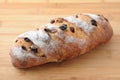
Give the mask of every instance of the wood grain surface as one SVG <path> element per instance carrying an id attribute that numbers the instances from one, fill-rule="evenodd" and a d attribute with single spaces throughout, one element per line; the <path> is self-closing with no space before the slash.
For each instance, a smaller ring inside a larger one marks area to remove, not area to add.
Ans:
<path id="1" fill-rule="evenodd" d="M 76 3 L 26 3 L 10 3 L 2 4 L 1 2 L 0 7 L 0 80 L 120 80 L 120 3 L 85 3 L 80 3 L 82 4 Z M 62 63 L 50 63 L 43 65 L 27 69 L 20 69 L 16 68 L 11 64 L 11 60 L 9 55 L 9 51 L 15 37 L 22 33 L 26 31 L 34 30 L 41 27 L 45 24 L 49 22 L 50 19 L 57 17 L 63 17 L 80 13 L 84 13 L 83 12 L 93 13 L 102 14 L 106 16 L 111 24 L 113 28 L 114 32 L 114 34 L 112 38 L 107 44 L 103 45 L 102 45 L 83 55 L 71 60 L 60 62 Z"/>

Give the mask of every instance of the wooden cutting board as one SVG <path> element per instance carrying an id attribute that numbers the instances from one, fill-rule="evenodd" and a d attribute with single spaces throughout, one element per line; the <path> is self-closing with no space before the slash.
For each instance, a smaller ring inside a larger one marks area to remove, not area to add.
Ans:
<path id="1" fill-rule="evenodd" d="M 120 80 L 120 3 L 111 3 L 103 4 L 99 3 L 95 4 L 80 4 L 76 3 L 72 4 L 73 3 L 59 4 L 43 4 L 45 3 L 37 4 L 28 4 L 22 3 L 20 4 L 1 4 L 0 7 L 0 80 Z M 114 34 L 112 38 L 107 44 L 103 45 L 102 45 L 83 55 L 71 60 L 65 61 L 58 63 L 50 63 L 43 65 L 27 69 L 19 69 L 12 66 L 9 54 L 10 47 L 12 46 L 13 41 L 16 36 L 26 31 L 34 30 L 41 27 L 45 24 L 49 22 L 50 19 L 57 17 L 63 17 L 76 14 L 78 13 L 82 13 L 84 12 L 93 13 L 97 13 L 105 15 L 109 20 L 113 28 L 114 32 Z"/>

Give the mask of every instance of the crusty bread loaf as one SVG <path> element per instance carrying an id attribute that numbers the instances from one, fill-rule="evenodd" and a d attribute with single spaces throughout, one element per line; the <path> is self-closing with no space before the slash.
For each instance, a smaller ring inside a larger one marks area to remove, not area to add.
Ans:
<path id="1" fill-rule="evenodd" d="M 87 52 L 94 48 L 98 45 L 106 43 L 108 41 L 109 41 L 113 34 L 113 31 L 109 22 L 105 17 L 101 15 L 97 15 L 93 14 L 83 13 L 84 14 L 79 14 L 74 16 L 70 16 L 65 18 L 56 18 L 51 20 L 50 23 L 46 24 L 42 29 L 33 31 L 26 32 L 20 35 L 16 38 L 14 43 L 13 46 L 10 51 L 10 55 L 12 60 L 13 65 L 18 67 L 21 68 L 26 68 L 39 65 L 50 62 L 59 62 L 64 60 L 71 59 Z"/>

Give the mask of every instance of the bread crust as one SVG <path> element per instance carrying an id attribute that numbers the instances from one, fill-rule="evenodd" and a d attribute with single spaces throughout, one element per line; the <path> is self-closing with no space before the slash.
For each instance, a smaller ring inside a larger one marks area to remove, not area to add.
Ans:
<path id="1" fill-rule="evenodd" d="M 14 43 L 13 46 L 10 51 L 10 55 L 12 60 L 13 65 L 19 68 L 26 68 L 43 64 L 50 62 L 61 62 L 61 61 L 74 58 L 91 50 L 97 46 L 105 43 L 109 41 L 111 38 L 113 34 L 113 31 L 111 26 L 108 20 L 102 15 L 97 15 L 93 14 L 83 13 L 84 14 L 80 14 L 64 18 L 56 18 L 51 21 L 40 30 L 33 31 L 24 33 L 20 35 L 16 38 Z"/>

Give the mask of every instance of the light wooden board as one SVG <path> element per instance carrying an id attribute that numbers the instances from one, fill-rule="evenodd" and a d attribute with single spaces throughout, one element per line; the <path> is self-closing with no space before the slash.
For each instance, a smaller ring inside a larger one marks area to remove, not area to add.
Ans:
<path id="1" fill-rule="evenodd" d="M 116 3 L 120 2 L 120 0 L 0 0 L 0 3 Z"/>
<path id="2" fill-rule="evenodd" d="M 99 4 L 101 3 L 93 4 L 77 4 L 79 3 L 50 4 L 39 3 L 33 4 L 31 3 L 27 4 L 23 3 L 19 4 L 15 3 L 17 4 L 1 4 L 0 7 L 0 80 L 120 80 L 120 5 L 119 3 Z M 57 17 L 63 17 L 76 14 L 82 12 L 86 12 L 102 14 L 106 16 L 111 24 L 113 28 L 114 32 L 114 34 L 112 38 L 107 44 L 103 45 L 102 45 L 83 55 L 71 60 L 60 62 L 62 63 L 50 63 L 43 65 L 27 69 L 19 69 L 12 66 L 9 54 L 9 51 L 15 37 L 22 33 L 26 31 L 33 30 L 40 27 L 49 22 L 50 19 Z"/>

